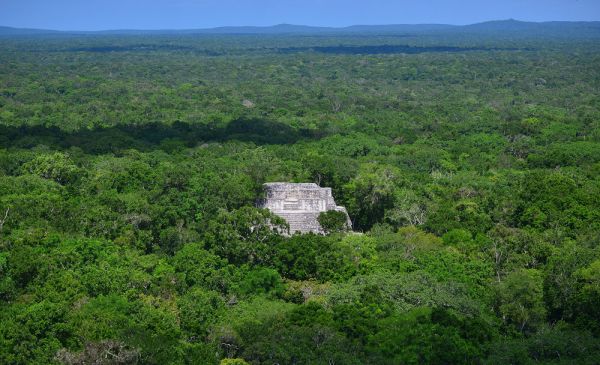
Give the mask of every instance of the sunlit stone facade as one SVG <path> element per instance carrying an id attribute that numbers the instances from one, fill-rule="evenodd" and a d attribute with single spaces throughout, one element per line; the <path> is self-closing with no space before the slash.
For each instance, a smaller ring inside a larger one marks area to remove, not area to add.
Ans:
<path id="1" fill-rule="evenodd" d="M 325 211 L 334 210 L 344 212 L 348 218 L 347 223 L 351 228 L 351 222 L 345 208 L 341 206 L 337 206 L 332 195 L 331 188 L 322 188 L 313 183 L 283 183 L 278 182 L 264 184 L 265 197 L 258 206 L 269 209 L 273 213 L 285 219 L 290 224 L 290 233 L 300 232 L 305 233 L 311 232 L 316 233 L 324 233 L 317 220 L 320 213 Z"/>

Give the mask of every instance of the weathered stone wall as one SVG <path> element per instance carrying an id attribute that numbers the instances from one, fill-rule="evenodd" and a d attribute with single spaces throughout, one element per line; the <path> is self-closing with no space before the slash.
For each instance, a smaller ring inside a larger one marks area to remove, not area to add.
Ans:
<path id="1" fill-rule="evenodd" d="M 273 213 L 285 219 L 290 226 L 290 233 L 294 233 L 298 231 L 302 233 L 306 233 L 310 232 L 323 234 L 323 230 L 317 220 L 320 213 L 325 211 L 334 210 L 344 212 L 348 218 L 348 225 L 351 229 L 351 222 L 345 208 L 341 206 L 337 206 L 332 195 L 331 188 L 322 188 L 313 183 L 281 183 L 267 183 L 263 185 L 265 194 L 265 198 L 259 203 L 260 207 L 269 209 Z"/>

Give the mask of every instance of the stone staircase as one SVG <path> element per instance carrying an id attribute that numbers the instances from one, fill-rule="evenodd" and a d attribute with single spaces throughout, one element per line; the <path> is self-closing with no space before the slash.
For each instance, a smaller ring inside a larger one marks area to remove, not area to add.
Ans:
<path id="1" fill-rule="evenodd" d="M 351 222 L 344 207 L 337 206 L 331 192 L 331 188 L 323 188 L 313 183 L 296 183 L 274 182 L 264 184 L 264 198 L 257 203 L 259 207 L 268 209 L 273 213 L 286 220 L 290 227 L 290 233 L 292 234 L 296 232 L 307 233 L 311 232 L 319 234 L 325 233 L 318 222 L 319 214 L 325 211 L 329 211 L 334 210 L 342 212 L 346 215 L 348 226 L 351 230 Z"/>
<path id="2" fill-rule="evenodd" d="M 317 219 L 320 213 L 295 213 L 273 212 L 277 215 L 286 220 L 290 227 L 290 233 L 292 234 L 298 231 L 302 233 L 314 232 L 315 233 L 322 233 L 322 229 L 319 224 Z"/>

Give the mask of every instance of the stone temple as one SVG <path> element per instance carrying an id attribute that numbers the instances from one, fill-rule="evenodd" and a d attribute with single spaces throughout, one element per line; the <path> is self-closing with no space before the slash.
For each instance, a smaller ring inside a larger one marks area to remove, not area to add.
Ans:
<path id="1" fill-rule="evenodd" d="M 265 197 L 258 205 L 262 208 L 266 208 L 287 221 L 290 227 L 290 233 L 300 232 L 305 233 L 313 232 L 314 233 L 323 234 L 324 232 L 318 221 L 319 214 L 322 212 L 333 210 L 342 212 L 346 214 L 348 227 L 351 229 L 352 225 L 346 209 L 341 206 L 337 206 L 332 195 L 331 188 L 322 188 L 314 183 L 289 183 L 275 182 L 263 184 Z"/>

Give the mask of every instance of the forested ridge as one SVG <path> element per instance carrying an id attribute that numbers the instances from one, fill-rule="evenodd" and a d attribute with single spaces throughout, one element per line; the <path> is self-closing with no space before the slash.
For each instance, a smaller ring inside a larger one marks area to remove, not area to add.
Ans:
<path id="1" fill-rule="evenodd" d="M 464 31 L 454 33 L 363 35 L 51 35 L 0 38 L 0 364 L 599 364 L 600 358 L 600 47 L 597 38 L 574 34 L 529 37 Z M 280 236 L 276 229 L 286 223 L 256 205 L 266 181 L 312 182 L 332 189 L 336 202 L 347 208 L 356 232 Z"/>

